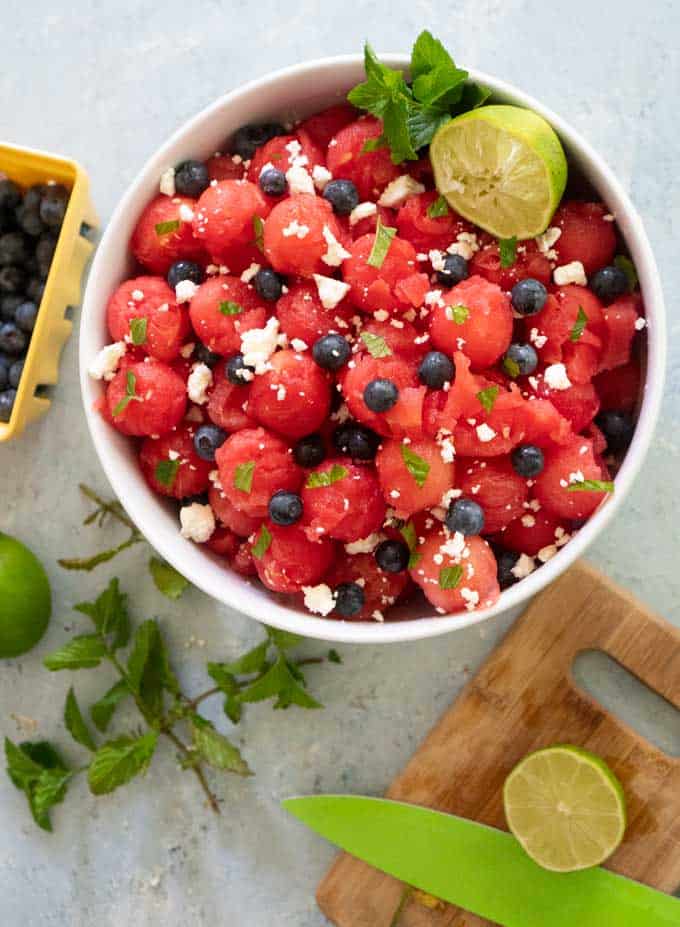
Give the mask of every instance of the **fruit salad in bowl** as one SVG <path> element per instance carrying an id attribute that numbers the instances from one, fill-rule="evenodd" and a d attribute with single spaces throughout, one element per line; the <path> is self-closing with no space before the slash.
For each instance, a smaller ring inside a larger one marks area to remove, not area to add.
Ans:
<path id="1" fill-rule="evenodd" d="M 187 126 L 153 159 L 115 214 L 93 268 L 86 296 L 81 353 L 87 414 L 103 463 L 126 508 L 157 549 L 192 581 L 223 601 L 274 625 L 329 639 L 386 640 L 415 638 L 468 624 L 525 599 L 566 567 L 605 523 L 644 454 L 661 390 L 663 315 L 653 261 L 637 216 L 605 166 L 554 116 L 494 81 L 460 70 L 437 40 L 423 32 L 409 61 L 381 60 L 367 47 L 363 64 L 351 57 L 294 68 L 226 97 Z"/>

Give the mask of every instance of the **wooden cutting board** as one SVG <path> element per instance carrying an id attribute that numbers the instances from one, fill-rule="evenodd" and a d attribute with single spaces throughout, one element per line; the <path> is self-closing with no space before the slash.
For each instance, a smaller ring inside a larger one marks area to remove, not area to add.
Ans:
<path id="1" fill-rule="evenodd" d="M 538 596 L 423 742 L 413 758 L 389 788 L 386 796 L 471 818 L 503 829 L 502 788 L 505 778 L 520 759 L 537 748 L 561 742 L 580 744 L 604 758 L 623 783 L 628 802 L 629 822 L 625 841 L 608 864 L 612 870 L 671 893 L 680 885 L 680 760 L 670 758 L 604 709 L 576 685 L 570 671 L 576 654 L 586 650 L 603 650 L 680 710 L 680 631 L 654 615 L 594 569 L 581 562 Z M 403 884 L 347 854 L 340 855 L 318 887 L 317 900 L 322 911 L 337 927 L 389 927 L 404 894 Z M 448 905 L 431 910 L 414 898 L 406 903 L 398 927 L 481 927 L 492 923 Z"/>

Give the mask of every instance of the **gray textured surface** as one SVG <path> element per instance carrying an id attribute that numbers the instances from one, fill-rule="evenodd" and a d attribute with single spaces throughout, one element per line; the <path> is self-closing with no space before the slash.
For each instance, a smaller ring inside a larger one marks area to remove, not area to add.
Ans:
<path id="1" fill-rule="evenodd" d="M 585 134 L 608 159 L 641 210 L 657 254 L 669 305 L 671 345 L 667 397 L 654 447 L 626 507 L 590 554 L 595 562 L 674 622 L 680 624 L 677 500 L 680 483 L 680 449 L 674 441 L 680 422 L 680 325 L 674 297 L 680 287 L 677 93 L 680 82 L 680 7 L 671 0 L 649 0 L 643 7 L 628 0 L 575 0 L 568 6 L 518 0 L 430 0 L 283 4 L 119 0 L 115 3 L 4 0 L 0 16 L 0 137 L 78 158 L 90 173 L 95 201 L 104 221 L 141 164 L 178 124 L 222 92 L 269 69 L 319 55 L 356 51 L 367 34 L 379 50 L 403 50 L 424 25 L 433 29 L 464 63 L 494 72 L 543 99 Z M 55 815 L 56 833 L 46 836 L 31 825 L 22 798 L 0 773 L 0 922 L 7 927 L 237 924 L 241 927 L 321 927 L 312 891 L 333 852 L 283 816 L 278 798 L 315 789 L 380 792 L 509 622 L 508 616 L 478 629 L 411 646 L 343 648 L 344 666 L 311 668 L 312 688 L 328 706 L 324 712 L 274 714 L 268 706 L 249 708 L 242 732 L 245 754 L 258 773 L 252 781 L 213 779 L 225 812 L 218 820 L 205 811 L 192 777 L 180 774 L 165 746 L 145 780 L 108 799 L 94 800 L 80 783 Z M 10 446 L 0 446 L 0 528 L 26 539 L 48 565 L 55 592 L 55 617 L 48 637 L 35 653 L 0 667 L 0 733 L 18 737 L 13 712 L 37 719 L 39 736 L 54 737 L 75 758 L 60 727 L 61 703 L 71 679 L 41 670 L 40 657 L 64 639 L 64 626 L 77 626 L 69 606 L 100 588 L 114 571 L 105 567 L 87 579 L 58 570 L 56 557 L 90 550 L 106 538 L 79 525 L 85 510 L 75 486 L 79 479 L 107 490 L 81 415 L 74 337 L 65 351 L 56 402 L 48 417 Z M 144 571 L 147 552 L 140 547 L 120 559 L 115 568 L 134 595 L 136 616 L 157 613 L 175 644 L 189 688 L 201 687 L 204 660 L 230 656 L 258 633 L 255 625 L 192 591 L 177 606 L 161 600 Z M 87 672 L 74 680 L 85 701 L 107 681 Z M 204 648 L 182 646 L 192 635 L 206 641 Z M 627 691 L 618 684 L 607 687 L 621 700 Z M 654 723 L 652 703 L 641 710 Z"/>

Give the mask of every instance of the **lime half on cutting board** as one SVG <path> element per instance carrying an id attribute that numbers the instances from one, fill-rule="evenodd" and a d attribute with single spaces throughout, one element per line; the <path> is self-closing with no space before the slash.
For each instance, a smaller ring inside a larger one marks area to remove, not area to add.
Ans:
<path id="1" fill-rule="evenodd" d="M 622 841 L 626 825 L 626 810 L 625 797 L 621 785 L 604 761 L 590 752 L 571 745 L 559 745 L 540 750 L 529 755 L 519 763 L 507 778 L 504 788 L 504 809 L 509 828 L 531 858 L 542 867 L 556 872 L 570 872 L 599 865 L 612 855 Z"/>
<path id="2" fill-rule="evenodd" d="M 453 119 L 438 130 L 429 147 L 437 189 L 458 213 L 498 238 L 533 238 L 545 230 L 564 193 L 567 177 L 567 160 L 559 138 L 548 122 L 530 110 L 508 105 L 492 105 L 478 108 Z"/>
<path id="3" fill-rule="evenodd" d="M 20 541 L 0 532 L 0 658 L 16 657 L 30 650 L 42 637 L 47 627 L 51 612 L 51 590 L 45 570 L 34 554 Z"/>

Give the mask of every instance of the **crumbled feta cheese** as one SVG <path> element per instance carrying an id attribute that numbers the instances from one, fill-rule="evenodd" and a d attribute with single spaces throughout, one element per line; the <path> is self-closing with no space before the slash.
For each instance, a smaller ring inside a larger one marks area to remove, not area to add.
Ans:
<path id="1" fill-rule="evenodd" d="M 178 303 L 190 301 L 198 290 L 198 286 L 191 280 L 186 279 L 178 282 L 175 288 L 176 299 Z"/>
<path id="2" fill-rule="evenodd" d="M 614 222 L 615 218 L 613 214 L 609 213 L 607 213 L 602 217 L 603 221 L 610 222 Z"/>
<path id="3" fill-rule="evenodd" d="M 521 517 L 521 524 L 525 527 L 530 528 L 535 526 L 536 522 L 535 517 L 531 514 L 526 514 Z"/>
<path id="4" fill-rule="evenodd" d="M 466 548 L 465 537 L 461 532 L 456 532 L 440 546 L 440 552 L 445 555 L 450 557 L 456 560 L 462 557 Z"/>
<path id="5" fill-rule="evenodd" d="M 208 399 L 206 391 L 212 383 L 213 378 L 211 369 L 205 363 L 198 363 L 193 365 L 187 383 L 187 390 L 189 399 L 198 405 L 205 404 Z"/>
<path id="6" fill-rule="evenodd" d="M 266 171 L 273 170 L 278 170 L 272 162 L 268 160 L 261 168 L 258 176 L 261 178 Z"/>
<path id="7" fill-rule="evenodd" d="M 377 533 L 373 533 L 364 538 L 345 544 L 345 551 L 350 554 L 369 553 L 373 552 L 378 545 L 383 539 L 383 535 Z"/>
<path id="8" fill-rule="evenodd" d="M 532 573 L 535 569 L 535 563 L 534 558 L 522 553 L 513 568 L 511 569 L 511 573 L 518 579 L 523 579 Z"/>
<path id="9" fill-rule="evenodd" d="M 256 374 L 263 374 L 268 368 L 268 360 L 282 342 L 279 332 L 279 320 L 275 317 L 271 317 L 263 328 L 250 329 L 241 335 L 241 350 L 245 367 L 254 367 Z M 243 380 L 252 379 L 252 371 L 244 371 L 240 375 Z M 246 372 L 250 377 L 245 376 Z"/>
<path id="10" fill-rule="evenodd" d="M 451 488 L 443 494 L 439 504 L 442 508 L 447 509 L 452 501 L 462 495 L 462 490 L 457 488 Z"/>
<path id="11" fill-rule="evenodd" d="M 324 224 L 322 233 L 327 245 L 327 249 L 321 258 L 324 263 L 332 267 L 338 267 L 343 261 L 351 256 L 349 252 L 344 248 L 336 238 L 330 228 Z"/>
<path id="12" fill-rule="evenodd" d="M 446 437 L 440 443 L 440 453 L 443 461 L 447 463 L 453 462 L 455 457 L 455 447 L 451 437 Z"/>
<path id="13" fill-rule="evenodd" d="M 317 286 L 319 297 L 324 308 L 331 309 L 335 308 L 347 294 L 350 289 L 349 284 L 332 278 L 317 274 L 313 274 L 313 278 Z"/>
<path id="14" fill-rule="evenodd" d="M 278 385 L 276 392 L 276 397 L 277 401 L 282 401 L 286 398 L 287 392 L 286 387 L 282 385 Z"/>
<path id="15" fill-rule="evenodd" d="M 301 224 L 294 218 L 282 231 L 282 235 L 284 238 L 296 236 L 299 240 L 305 238 L 308 234 L 310 230 L 308 226 Z"/>
<path id="16" fill-rule="evenodd" d="M 194 213 L 192 209 L 185 203 L 181 203 L 179 210 L 179 217 L 182 222 L 191 223 L 194 217 Z"/>
<path id="17" fill-rule="evenodd" d="M 304 340 L 297 338 L 291 339 L 291 346 L 295 352 L 302 352 L 308 349 L 308 344 Z"/>
<path id="18" fill-rule="evenodd" d="M 175 196 L 176 191 L 175 184 L 175 171 L 174 167 L 170 167 L 161 174 L 159 185 L 160 193 L 171 197 Z"/>
<path id="19" fill-rule="evenodd" d="M 287 170 L 285 175 L 288 182 L 289 192 L 292 194 L 308 193 L 315 194 L 315 189 L 313 180 L 306 168 L 300 165 L 294 165 Z"/>
<path id="20" fill-rule="evenodd" d="M 209 480 L 217 490 L 222 490 L 222 485 L 219 477 L 219 473 L 218 469 L 213 469 L 208 473 Z"/>
<path id="21" fill-rule="evenodd" d="M 530 330 L 529 340 L 539 349 L 540 349 L 546 344 L 547 340 L 547 336 L 540 334 L 538 328 L 534 327 Z"/>
<path id="22" fill-rule="evenodd" d="M 537 556 L 539 560 L 543 563 L 547 562 L 550 559 L 558 552 L 558 547 L 554 544 L 548 545 L 539 550 Z"/>
<path id="23" fill-rule="evenodd" d="M 378 622 L 382 623 L 383 621 L 384 623 L 384 617 L 383 613 L 379 610 L 374 610 L 372 613 L 372 618 Z"/>
<path id="24" fill-rule="evenodd" d="M 476 590 L 472 590 L 466 587 L 462 587 L 460 592 L 463 600 L 465 601 L 467 610 L 473 610 L 479 602 L 479 594 Z"/>
<path id="25" fill-rule="evenodd" d="M 431 264 L 434 271 L 445 271 L 445 253 L 436 249 L 429 250 L 428 256 Z"/>
<path id="26" fill-rule="evenodd" d="M 91 363 L 88 369 L 88 373 L 93 379 L 110 381 L 114 377 L 120 361 L 126 352 L 126 346 L 124 342 L 120 341 L 108 345 L 101 349 Z"/>
<path id="27" fill-rule="evenodd" d="M 136 302 L 141 302 L 144 298 L 144 294 L 142 290 L 138 289 L 134 289 L 131 293 L 131 299 Z"/>
<path id="28" fill-rule="evenodd" d="M 333 175 L 327 168 L 318 164 L 312 168 L 312 177 L 315 188 L 321 192 L 322 192 L 330 180 L 332 180 Z"/>
<path id="29" fill-rule="evenodd" d="M 473 256 L 480 248 L 479 242 L 475 233 L 466 232 L 462 232 L 457 235 L 456 242 L 452 243 L 447 249 L 448 254 L 456 254 L 462 257 L 466 260 L 470 260 Z"/>
<path id="30" fill-rule="evenodd" d="M 172 449 L 171 448 L 168 452 L 168 456 L 169 460 L 173 461 L 178 460 L 180 457 L 180 453 Z"/>
<path id="31" fill-rule="evenodd" d="M 251 263 L 249 267 L 243 271 L 240 277 L 241 281 L 245 283 L 248 283 L 254 278 L 261 268 L 261 265 L 257 263 Z"/>
<path id="32" fill-rule="evenodd" d="M 385 309 L 376 310 L 373 314 L 374 320 L 381 322 L 385 321 L 389 318 L 389 314 Z"/>
<path id="33" fill-rule="evenodd" d="M 562 363 L 556 363 L 547 367 L 544 372 L 544 381 L 550 388 L 559 391 L 569 389 L 572 385 L 567 374 L 565 365 Z"/>
<path id="34" fill-rule="evenodd" d="M 377 206 L 375 202 L 365 201 L 357 205 L 350 214 L 349 219 L 350 226 L 354 226 L 364 219 L 377 213 Z"/>
<path id="35" fill-rule="evenodd" d="M 389 183 L 379 198 L 378 205 L 391 208 L 397 208 L 401 206 L 408 197 L 425 192 L 425 187 L 409 175 L 405 173 Z"/>
<path id="36" fill-rule="evenodd" d="M 496 437 L 497 433 L 486 423 L 482 423 L 476 427 L 477 438 L 484 443 L 492 441 Z"/>
<path id="37" fill-rule="evenodd" d="M 445 305 L 442 296 L 442 290 L 438 289 L 435 289 L 427 292 L 424 299 L 424 303 L 428 306 L 438 306 L 442 307 Z"/>
<path id="38" fill-rule="evenodd" d="M 554 249 L 555 244 L 562 234 L 562 230 L 557 227 L 549 227 L 547 230 L 535 238 L 536 244 L 540 253 L 544 255 L 549 260 L 553 261 L 557 259 L 557 253 Z"/>
<path id="39" fill-rule="evenodd" d="M 195 347 L 195 343 L 189 342 L 181 347 L 180 351 L 180 355 L 185 359 L 189 359 L 193 352 Z"/>
<path id="40" fill-rule="evenodd" d="M 183 506 L 180 511 L 181 536 L 199 543 L 204 543 L 211 537 L 215 529 L 215 519 L 213 511 L 209 504 L 192 503 L 191 505 Z"/>
<path id="41" fill-rule="evenodd" d="M 303 586 L 302 589 L 304 596 L 304 604 L 309 611 L 325 616 L 329 614 L 335 607 L 335 599 L 331 589 L 327 584 L 323 583 L 315 586 Z"/>
<path id="42" fill-rule="evenodd" d="M 642 317 L 638 317 L 636 321 L 634 326 L 637 331 L 643 330 L 646 326 L 646 319 Z"/>
<path id="43" fill-rule="evenodd" d="M 583 473 L 580 469 L 569 473 L 569 483 L 571 484 L 584 482 L 585 478 Z"/>
<path id="44" fill-rule="evenodd" d="M 573 261 L 568 264 L 556 267 L 553 273 L 553 279 L 556 285 L 561 286 L 572 284 L 587 286 L 587 279 L 583 264 L 579 261 Z"/>

